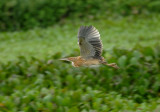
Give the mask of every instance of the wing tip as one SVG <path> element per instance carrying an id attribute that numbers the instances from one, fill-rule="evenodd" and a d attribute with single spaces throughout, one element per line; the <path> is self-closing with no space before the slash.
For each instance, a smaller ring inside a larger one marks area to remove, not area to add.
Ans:
<path id="1" fill-rule="evenodd" d="M 94 28 L 92 27 L 96 28 L 92 25 L 86 26 L 85 25 L 81 25 L 80 28 L 80 29 L 83 28 L 87 28 L 91 27 Z"/>
<path id="2" fill-rule="evenodd" d="M 97 29 L 92 25 L 87 26 L 81 25 L 78 32 L 78 37 L 82 37 L 93 36 L 100 36 L 100 35 Z"/>

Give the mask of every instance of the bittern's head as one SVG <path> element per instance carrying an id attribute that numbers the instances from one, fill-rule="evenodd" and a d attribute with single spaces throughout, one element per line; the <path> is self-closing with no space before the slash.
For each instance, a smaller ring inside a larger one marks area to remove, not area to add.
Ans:
<path id="1" fill-rule="evenodd" d="M 73 62 L 76 61 L 77 58 L 75 57 L 69 57 L 68 60 Z"/>

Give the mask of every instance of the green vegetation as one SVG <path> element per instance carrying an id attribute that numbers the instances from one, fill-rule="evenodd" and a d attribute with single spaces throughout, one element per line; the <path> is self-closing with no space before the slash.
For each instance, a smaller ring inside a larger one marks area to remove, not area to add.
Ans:
<path id="1" fill-rule="evenodd" d="M 29 61 L 26 60 L 25 57 L 19 57 L 19 61 L 15 62 L 10 62 L 7 64 L 1 64 L 0 69 L 0 77 L 1 81 L 0 90 L 1 88 L 0 95 L 1 109 L 7 112 L 8 110 L 17 112 L 21 110 L 29 112 L 36 111 L 36 110 L 48 112 L 54 111 L 59 112 L 67 111 L 71 112 L 75 111 L 78 112 L 84 110 L 88 111 L 90 110 L 105 111 L 103 112 L 111 111 L 115 112 L 120 111 L 122 112 L 126 110 L 129 111 L 138 111 L 142 112 L 151 111 L 155 110 L 160 102 L 159 103 L 160 77 L 160 68 L 159 64 L 160 60 L 160 46 L 155 48 L 138 46 L 131 50 L 113 49 L 111 54 L 108 58 L 110 62 L 117 62 L 121 69 L 117 70 L 104 66 L 99 67 L 101 68 L 88 68 L 84 67 L 80 68 L 73 68 L 70 64 L 64 63 L 56 59 L 62 58 L 60 52 L 45 60 L 41 60 L 33 58 Z M 77 55 L 77 50 L 72 54 Z"/>
<path id="2" fill-rule="evenodd" d="M 0 46 L 0 112 L 160 112 L 160 29 L 160 16 L 158 13 L 160 10 L 160 1 L 156 0 L 127 0 L 106 0 L 88 0 L 84 1 L 68 0 L 62 0 L 60 1 L 52 0 L 0 0 L 0 32 Z M 100 32 L 104 50 L 102 54 L 109 63 L 116 62 L 121 69 L 116 70 L 107 66 L 103 65 L 98 68 L 92 68 L 86 67 L 74 68 L 70 63 L 59 61 L 60 58 L 79 55 L 79 48 L 77 42 L 77 36 L 78 28 L 82 25 L 94 25 Z"/>
<path id="3" fill-rule="evenodd" d="M 101 38 L 103 42 L 104 46 L 104 50 L 109 50 L 114 47 L 118 48 L 129 49 L 133 47 L 137 44 L 139 44 L 145 46 L 153 46 L 156 44 L 160 44 L 159 38 L 160 36 L 159 27 L 160 29 L 160 16 L 153 15 L 151 18 L 151 16 L 147 18 L 143 17 L 139 18 L 133 17 L 129 17 L 116 19 L 112 19 L 108 18 L 107 20 L 103 19 L 101 19 L 97 21 L 92 21 L 88 22 L 88 21 L 79 22 L 79 20 L 70 21 L 66 21 L 64 25 L 55 25 L 46 29 L 42 29 L 38 28 L 33 30 L 25 31 L 10 33 L 11 32 L 0 33 L 0 42 L 1 40 L 0 49 L 1 52 L 0 61 L 5 62 L 9 60 L 13 60 L 17 59 L 17 56 L 25 56 L 29 58 L 33 56 L 40 58 L 38 59 L 43 59 L 47 56 L 51 56 L 56 53 L 59 52 L 63 52 L 65 56 L 71 53 L 75 49 L 79 50 L 77 42 L 77 36 L 78 28 L 82 25 L 93 25 L 97 27 L 101 35 Z"/>
<path id="4" fill-rule="evenodd" d="M 159 33 L 160 22 L 159 24 L 160 16 L 153 16 L 149 18 L 139 17 L 140 18 L 133 17 L 129 17 L 114 19 L 110 19 L 106 20 L 102 19 L 98 21 L 90 21 L 76 22 L 80 20 L 66 21 L 64 25 L 55 25 L 46 29 L 37 28 L 33 30 L 17 32 L 4 32 L 0 34 L 0 42 L 1 40 L 0 48 L 1 52 L 0 59 L 2 63 L 0 65 L 0 109 L 2 112 L 15 111 L 33 112 L 38 111 L 50 112 L 54 111 L 59 112 L 84 112 L 93 110 L 100 112 L 122 112 L 126 111 L 137 112 L 147 112 L 159 111 L 160 99 L 159 100 L 160 82 L 160 51 L 159 40 L 160 32 Z M 79 68 L 73 68 L 71 64 L 62 62 L 57 59 L 68 56 L 74 56 L 79 55 L 79 51 L 76 37 L 78 28 L 81 24 L 94 25 L 99 29 L 104 46 L 103 56 L 110 62 L 115 62 L 122 68 L 118 70 L 104 66 L 97 68 L 87 68 L 83 67 Z"/>
<path id="5" fill-rule="evenodd" d="M 106 17 L 112 15 L 124 15 L 122 16 L 131 15 L 138 15 L 140 14 L 149 15 L 152 13 L 159 13 L 160 9 L 159 4 L 160 6 L 160 1 L 158 0 L 142 0 L 144 1 L 138 0 L 106 0 L 82 0 L 78 1 L 74 0 L 59 0 L 61 1 L 53 0 L 2 0 L 0 2 L 0 31 L 11 31 L 16 30 L 29 29 L 35 27 L 43 27 L 50 26 L 54 24 L 67 18 L 71 19 L 76 17 L 76 18 L 80 17 L 81 18 L 87 18 L 89 17 L 95 19 L 98 17 Z"/>

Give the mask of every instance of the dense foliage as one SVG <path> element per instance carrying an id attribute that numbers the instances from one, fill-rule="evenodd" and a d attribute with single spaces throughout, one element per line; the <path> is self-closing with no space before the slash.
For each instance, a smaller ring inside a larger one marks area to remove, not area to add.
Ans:
<path id="1" fill-rule="evenodd" d="M 0 31 L 14 31 L 12 30 L 31 29 L 29 30 L 25 31 L 5 32 L 0 32 L 0 112 L 160 112 L 160 45 L 159 39 L 160 35 L 159 29 L 160 27 L 160 15 L 156 14 L 160 11 L 160 1 L 158 0 L 102 0 L 79 0 L 81 1 L 72 0 L 0 0 Z M 103 55 L 109 63 L 115 62 L 119 65 L 120 69 L 116 70 L 110 67 L 102 65 L 98 68 L 92 68 L 84 67 L 76 68 L 72 67 L 70 63 L 57 60 L 63 57 L 74 56 L 79 55 L 79 49 L 77 44 L 77 29 L 82 25 L 94 25 L 100 32 L 104 50 Z M 34 27 L 44 27 L 42 28 L 30 29 Z"/>
<path id="2" fill-rule="evenodd" d="M 58 53 L 51 57 L 45 60 L 41 60 L 33 58 L 29 61 L 26 60 L 25 57 L 19 57 L 19 61 L 15 62 L 10 62 L 7 64 L 0 64 L 0 108 L 4 111 L 18 111 L 22 110 L 30 112 L 39 110 L 40 111 L 50 112 L 51 111 L 62 112 L 66 111 L 73 112 L 78 112 L 83 110 L 85 112 L 89 110 L 95 110 L 103 112 L 112 111 L 116 112 L 120 110 L 124 112 L 130 110 L 134 111 L 139 110 L 144 112 L 149 111 L 153 111 L 156 107 L 156 101 L 148 101 L 151 105 L 144 103 L 149 97 L 155 98 L 159 97 L 160 87 L 160 52 L 160 47 L 158 46 L 154 48 L 150 47 L 142 47 L 137 45 L 136 47 L 130 50 L 120 49 L 115 48 L 109 52 L 102 54 L 105 55 L 109 62 L 117 62 L 121 69 L 117 70 L 104 66 L 99 67 L 101 68 L 87 68 L 83 67 L 79 68 L 73 68 L 70 64 L 59 61 L 58 59 L 62 58 L 62 54 Z M 76 50 L 71 56 L 78 55 Z M 122 99 L 125 95 L 126 99 Z M 134 100 L 130 100 L 131 97 Z"/>
<path id="3" fill-rule="evenodd" d="M 10 60 L 16 60 L 19 55 L 24 56 L 28 59 L 33 56 L 39 59 L 43 59 L 56 53 L 60 51 L 66 53 L 63 55 L 72 53 L 73 50 L 76 49 L 79 51 L 79 48 L 77 42 L 77 32 L 78 28 L 82 25 L 93 25 L 99 30 L 103 44 L 103 49 L 108 50 L 114 47 L 119 48 L 125 48 L 129 49 L 134 47 L 137 43 L 138 44 L 145 46 L 152 46 L 152 47 L 156 44 L 160 44 L 159 38 L 160 36 L 160 30 L 159 32 L 160 24 L 160 15 L 153 15 L 148 18 L 141 17 L 137 18 L 126 17 L 119 19 L 103 19 L 88 21 L 82 21 L 84 22 L 77 20 L 73 21 L 73 20 L 66 21 L 66 24 L 62 25 L 57 24 L 52 27 L 45 28 L 37 28 L 30 30 L 26 31 L 6 32 L 1 32 L 0 35 L 0 62 L 6 62 Z"/>
<path id="4" fill-rule="evenodd" d="M 158 0 L 142 0 L 144 1 L 138 0 L 87 0 L 79 0 L 81 1 L 73 0 L 1 0 L 0 3 L 0 31 L 13 30 L 27 29 L 32 28 L 37 26 L 44 27 L 52 25 L 65 18 L 69 18 L 72 19 L 78 17 L 91 19 L 92 18 L 96 18 L 97 16 L 101 16 L 108 17 L 108 15 L 115 14 L 122 15 L 126 15 L 135 14 L 133 15 L 142 14 L 149 14 L 153 12 L 157 12 L 157 14 L 160 10 L 160 1 Z"/>

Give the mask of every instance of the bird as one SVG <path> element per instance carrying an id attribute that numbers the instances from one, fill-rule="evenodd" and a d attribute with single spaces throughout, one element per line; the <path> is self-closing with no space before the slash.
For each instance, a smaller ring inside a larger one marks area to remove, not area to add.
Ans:
<path id="1" fill-rule="evenodd" d="M 102 53 L 103 47 L 102 42 L 100 38 L 100 34 L 98 30 L 93 26 L 92 25 L 90 26 L 80 26 L 78 33 L 78 42 L 80 49 L 80 56 L 74 57 L 63 58 L 59 60 L 63 60 L 72 62 L 72 66 L 76 67 L 87 66 L 85 67 L 90 67 L 94 65 L 106 65 L 112 67 L 116 69 L 119 69 L 118 65 L 115 63 L 110 63 L 110 64 L 106 61 L 102 55 Z"/>

